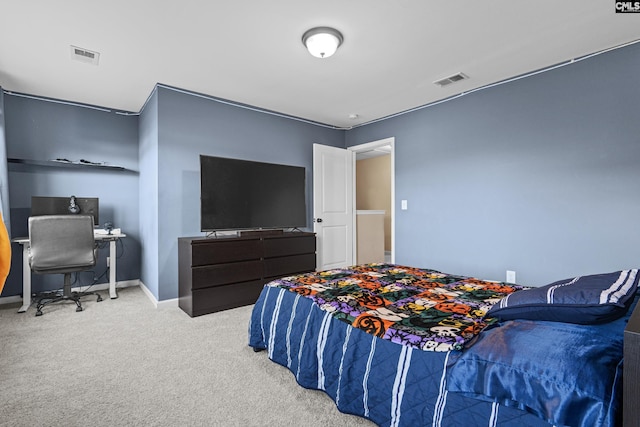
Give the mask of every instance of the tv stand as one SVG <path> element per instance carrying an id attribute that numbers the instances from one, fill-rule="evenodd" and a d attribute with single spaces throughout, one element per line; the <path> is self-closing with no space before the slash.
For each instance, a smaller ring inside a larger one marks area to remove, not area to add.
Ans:
<path id="1" fill-rule="evenodd" d="M 280 277 L 314 271 L 316 267 L 316 238 L 314 233 L 304 232 L 285 232 L 281 230 L 276 234 L 265 233 L 270 229 L 247 235 L 224 235 L 204 237 L 184 237 L 178 239 L 179 279 L 179 307 L 192 317 L 246 305 L 254 304 L 266 283 Z"/>

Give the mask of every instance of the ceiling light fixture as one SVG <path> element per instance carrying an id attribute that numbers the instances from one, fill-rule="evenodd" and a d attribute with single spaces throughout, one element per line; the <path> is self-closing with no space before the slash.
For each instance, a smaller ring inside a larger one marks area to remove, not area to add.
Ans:
<path id="1" fill-rule="evenodd" d="M 315 27 L 305 32 L 302 37 L 302 42 L 313 56 L 320 58 L 328 58 L 334 54 L 343 41 L 343 35 L 338 31 L 329 27 Z"/>

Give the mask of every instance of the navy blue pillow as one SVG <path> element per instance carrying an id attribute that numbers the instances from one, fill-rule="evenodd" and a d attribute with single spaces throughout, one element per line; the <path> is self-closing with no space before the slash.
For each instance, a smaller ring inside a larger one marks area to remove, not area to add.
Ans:
<path id="1" fill-rule="evenodd" d="M 637 289 L 640 276 L 637 269 L 632 269 L 603 274 L 591 275 L 561 280 L 542 287 L 523 290 L 515 292 L 502 299 L 489 310 L 485 317 L 497 318 L 501 320 L 509 320 L 520 319 L 553 321 L 580 324 L 589 324 L 609 322 L 623 316 L 627 311 L 632 301 Z"/>

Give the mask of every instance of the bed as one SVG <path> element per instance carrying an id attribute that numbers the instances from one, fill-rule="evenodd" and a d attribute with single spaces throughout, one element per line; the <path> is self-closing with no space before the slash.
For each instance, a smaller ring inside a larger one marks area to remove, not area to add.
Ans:
<path id="1" fill-rule="evenodd" d="M 638 301 L 638 270 L 629 270 L 565 279 L 537 288 L 532 288 L 443 273 L 434 270 L 389 264 L 368 264 L 283 278 L 266 284 L 254 306 L 249 327 L 249 344 L 256 351 L 265 350 L 271 360 L 288 368 L 302 387 L 326 391 L 340 411 L 368 418 L 380 426 L 622 426 L 622 406 L 624 331 Z M 636 367 L 629 367 L 623 375 L 637 375 Z M 625 425 L 638 419 L 634 413 L 625 418 Z M 626 381 L 625 388 L 632 383 L 637 391 L 637 378 Z M 634 343 L 633 353 L 637 359 L 638 351 Z"/>

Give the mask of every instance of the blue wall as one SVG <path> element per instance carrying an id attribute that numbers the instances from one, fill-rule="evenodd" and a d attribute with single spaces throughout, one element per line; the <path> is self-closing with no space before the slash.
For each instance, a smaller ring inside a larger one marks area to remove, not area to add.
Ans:
<path id="1" fill-rule="evenodd" d="M 344 132 L 223 103 L 158 85 L 158 185 L 159 191 L 158 214 L 158 278 L 159 300 L 178 298 L 177 237 L 205 235 L 200 232 L 200 171 L 199 158 L 200 154 L 302 166 L 306 168 L 308 228 L 312 228 L 312 143 L 344 147 Z"/>
<path id="2" fill-rule="evenodd" d="M 128 235 L 118 247 L 118 258 L 117 280 L 122 281 L 140 278 L 140 248 L 138 194 L 138 118 L 99 110 L 13 95 L 4 95 L 7 153 L 8 158 L 47 160 L 54 158 L 81 159 L 107 162 L 125 167 L 128 171 L 111 171 L 100 169 L 71 169 L 42 166 L 28 166 L 9 164 L 9 182 L 12 237 L 28 235 L 27 220 L 30 210 L 31 196 L 59 196 L 98 197 L 100 201 L 100 224 L 111 221 Z M 19 295 L 22 291 L 22 247 L 13 243 L 12 268 L 2 296 Z M 59 278 L 33 275 L 33 292 L 58 286 Z M 101 275 L 106 269 L 106 258 L 108 251 L 101 251 L 96 273 Z M 92 280 L 92 274 L 82 273 L 81 284 L 89 284 Z M 107 276 L 100 283 L 109 281 Z"/>
<path id="3" fill-rule="evenodd" d="M 6 156 L 5 121 L 4 114 L 4 92 L 0 86 L 0 203 L 0 209 L 4 223 L 10 224 L 9 193 L 8 174 Z"/>
<path id="4" fill-rule="evenodd" d="M 61 157 L 76 160 L 81 158 L 124 166 L 129 172 L 73 170 L 61 168 L 12 165 L 9 178 L 13 236 L 26 235 L 31 195 L 100 197 L 101 223 L 112 221 L 129 235 L 123 241 L 125 251 L 118 264 L 118 280 L 140 279 L 158 301 L 178 298 L 177 237 L 204 235 L 200 231 L 199 202 L 199 155 L 204 154 L 304 166 L 307 170 L 307 213 L 309 228 L 312 223 L 312 143 L 344 147 L 344 132 L 219 102 L 213 99 L 162 86 L 156 86 L 140 115 L 122 115 L 86 107 L 15 95 L 6 95 L 8 157 L 41 160 Z M 18 295 L 21 291 L 22 272 L 21 247 L 15 245 L 11 275 L 2 296 Z M 56 279 L 34 276 L 34 291 L 54 287 Z"/>
<path id="5" fill-rule="evenodd" d="M 158 249 L 159 245 L 158 224 L 158 203 L 159 193 L 158 182 L 159 178 L 158 171 L 158 96 L 155 89 L 146 104 L 139 118 L 139 157 L 140 175 L 139 186 L 140 232 L 142 244 L 142 261 L 140 278 L 157 300 L 159 295 L 158 282 Z"/>
<path id="6" fill-rule="evenodd" d="M 394 135 L 396 152 L 396 262 L 504 281 L 506 269 L 516 270 L 518 283 L 536 285 L 573 275 L 635 267 L 640 264 L 639 228 L 640 148 L 640 86 L 637 79 L 640 66 L 640 43 L 550 71 L 470 94 L 444 103 L 352 130 L 347 135 L 347 147 Z M 401 199 L 408 199 L 409 210 L 400 210 Z"/>
<path id="7" fill-rule="evenodd" d="M 640 65 L 640 45 L 634 45 L 553 70 L 345 132 L 247 109 L 158 85 L 140 115 L 129 116 L 7 94 L 4 98 L 7 156 L 42 160 L 59 157 L 108 161 L 137 172 L 78 171 L 52 168 L 11 166 L 9 173 L 12 235 L 26 235 L 26 222 L 31 195 L 100 196 L 102 222 L 110 220 L 127 232 L 124 254 L 118 265 L 118 280 L 141 279 L 159 301 L 177 298 L 177 237 L 200 235 L 199 214 L 199 153 L 303 166 L 307 168 L 307 217 L 311 228 L 312 180 L 312 143 L 344 147 L 395 136 L 396 160 L 396 262 L 503 281 L 506 269 L 516 270 L 519 283 L 534 285 L 576 274 L 637 267 L 640 254 L 638 245 L 640 205 L 637 195 L 640 184 L 640 122 L 636 117 L 640 107 L 640 89 L 636 75 Z M 21 290 L 21 258 L 17 255 L 3 296 L 18 295 Z M 409 201 L 409 211 L 399 210 L 402 199 Z"/>

